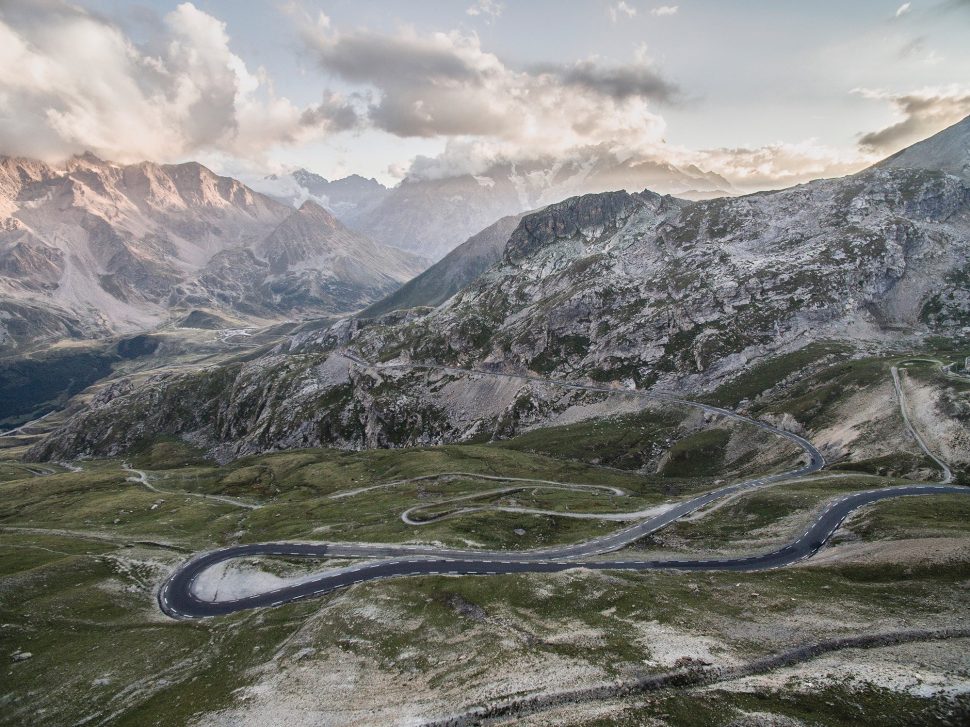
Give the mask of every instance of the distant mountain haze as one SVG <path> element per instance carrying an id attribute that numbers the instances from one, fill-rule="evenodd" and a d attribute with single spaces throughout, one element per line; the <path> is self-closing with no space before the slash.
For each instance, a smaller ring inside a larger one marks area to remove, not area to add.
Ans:
<path id="1" fill-rule="evenodd" d="M 410 176 L 391 189 L 356 175 L 332 182 L 304 169 L 264 180 L 256 186 L 280 201 L 296 204 L 309 197 L 318 200 L 347 225 L 382 243 L 438 260 L 473 235 L 500 218 L 521 213 L 580 194 L 619 190 L 638 191 L 645 188 L 693 200 L 725 196 L 738 193 L 725 178 L 690 165 L 682 169 L 663 162 L 621 161 L 610 153 L 596 148 L 580 159 L 566 160 L 545 159 L 523 164 L 498 164 L 479 174 L 462 174 L 451 176 Z"/>
<path id="2" fill-rule="evenodd" d="M 361 316 L 378 316 L 392 311 L 422 306 L 436 306 L 446 301 L 500 260 L 510 236 L 518 225 L 522 215 L 511 215 L 501 219 L 470 238 L 447 254 L 444 258 L 386 297 L 363 310 Z"/>

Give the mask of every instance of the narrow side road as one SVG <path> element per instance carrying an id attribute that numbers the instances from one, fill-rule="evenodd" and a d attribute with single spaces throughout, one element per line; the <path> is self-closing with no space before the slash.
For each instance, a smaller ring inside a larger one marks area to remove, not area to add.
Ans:
<path id="1" fill-rule="evenodd" d="M 925 454 L 930 457 L 942 470 L 941 483 L 949 483 L 954 480 L 954 476 L 949 466 L 930 450 L 922 436 L 914 427 L 909 416 L 898 368 L 894 366 L 890 369 L 902 418 L 907 429 Z"/>
<path id="2" fill-rule="evenodd" d="M 165 490 L 153 485 L 150 478 L 146 471 L 133 468 L 125 461 L 121 468 L 135 476 L 127 477 L 127 481 L 141 484 L 151 491 L 164 495 L 193 497 L 251 510 L 259 509 L 262 505 L 247 503 L 228 497 L 176 490 Z"/>

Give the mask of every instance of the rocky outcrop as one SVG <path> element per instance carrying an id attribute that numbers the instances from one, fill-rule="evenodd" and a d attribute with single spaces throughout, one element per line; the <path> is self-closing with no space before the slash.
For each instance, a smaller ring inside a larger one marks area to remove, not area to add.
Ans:
<path id="1" fill-rule="evenodd" d="M 926 170 L 875 170 L 841 180 L 822 181 L 784 191 L 688 204 L 654 195 L 615 194 L 571 200 L 525 218 L 511 237 L 502 264 L 421 321 L 403 328 L 379 326 L 356 340 L 368 355 L 402 355 L 467 363 L 501 361 L 505 365 L 560 375 L 583 373 L 598 378 L 631 379 L 643 385 L 663 381 L 671 385 L 705 386 L 756 359 L 821 337 L 875 342 L 900 336 L 899 330 L 919 331 L 931 318 L 923 311 L 943 285 L 956 285 L 970 250 L 970 199 L 967 185 L 953 176 Z M 948 314 L 931 319 L 939 332 L 961 332 L 958 317 L 949 309 L 962 299 L 954 293 L 938 303 Z"/>
<path id="2" fill-rule="evenodd" d="M 526 216 L 512 234 L 504 251 L 504 262 L 515 263 L 531 256 L 544 247 L 558 241 L 582 237 L 587 243 L 613 233 L 621 226 L 635 209 L 643 205 L 643 197 L 657 197 L 648 191 L 637 196 L 621 191 L 601 194 L 592 194 L 574 198 L 552 205 L 540 212 Z"/>

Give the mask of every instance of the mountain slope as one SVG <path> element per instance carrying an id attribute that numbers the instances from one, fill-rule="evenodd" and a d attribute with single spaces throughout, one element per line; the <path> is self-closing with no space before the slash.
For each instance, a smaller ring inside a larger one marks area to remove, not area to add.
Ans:
<path id="1" fill-rule="evenodd" d="M 502 217 L 520 212 L 527 207 L 529 201 L 523 201 L 512 180 L 505 178 L 477 178 L 471 175 L 428 180 L 405 180 L 393 189 L 368 215 L 350 220 L 349 224 L 379 242 L 413 252 L 437 261 L 467 238 Z"/>
<path id="2" fill-rule="evenodd" d="M 397 249 L 379 245 L 345 227 L 332 215 L 316 203 L 309 200 L 254 248 L 255 253 L 269 263 L 270 277 L 266 283 L 279 310 L 305 308 L 340 313 L 352 312 L 397 288 L 427 268 L 426 260 Z"/>
<path id="3" fill-rule="evenodd" d="M 970 182 L 970 115 L 966 118 L 929 138 L 900 151 L 877 164 L 875 168 L 902 168 L 931 169 L 959 176 Z"/>
<path id="4" fill-rule="evenodd" d="M 381 300 L 361 312 L 361 316 L 374 317 L 396 310 L 422 306 L 436 306 L 442 303 L 470 283 L 500 259 L 509 237 L 519 223 L 522 215 L 511 215 L 501 219 L 470 238 L 449 253 L 440 261 Z"/>
<path id="5" fill-rule="evenodd" d="M 75 418 L 31 453 L 38 458 L 123 451 L 141 432 L 188 433 L 225 458 L 268 449 L 320 445 L 358 447 L 422 445 L 509 434 L 563 411 L 583 412 L 596 405 L 596 398 L 513 380 L 498 383 L 450 373 L 429 375 L 421 370 L 377 371 L 354 367 L 335 350 L 348 347 L 370 360 L 422 361 L 685 392 L 696 399 L 760 365 L 802 351 L 814 342 L 829 341 L 850 355 L 885 346 L 917 345 L 928 333 L 970 342 L 970 183 L 935 169 L 876 168 L 842 179 L 822 180 L 782 191 L 693 203 L 658 194 L 617 192 L 572 198 L 523 217 L 508 241 L 501 261 L 439 307 L 380 319 L 346 320 L 325 331 L 300 336 L 272 355 L 216 373 L 170 380 L 163 390 L 135 391 Z"/>
<path id="6" fill-rule="evenodd" d="M 509 240 L 502 262 L 444 305 L 406 326 L 363 330 L 356 339 L 367 356 L 399 356 L 477 364 L 499 362 L 506 366 L 562 376 L 581 374 L 599 379 L 706 388 L 757 359 L 821 338 L 842 339 L 854 345 L 897 339 L 926 329 L 960 336 L 970 313 L 965 293 L 970 255 L 970 187 L 936 170 L 876 170 L 840 180 L 821 181 L 779 192 L 691 203 L 649 193 L 592 195 L 572 199 L 525 218 Z"/>
<path id="7" fill-rule="evenodd" d="M 424 268 L 423 263 L 396 250 L 382 248 L 347 230 L 322 209 L 311 220 L 310 209 L 300 212 L 257 193 L 236 180 L 216 175 L 198 163 L 163 165 L 148 162 L 121 166 L 86 155 L 69 159 L 61 170 L 33 160 L 1 158 L 0 170 L 0 345 L 8 348 L 45 337 L 90 336 L 145 329 L 168 319 L 170 312 L 195 307 L 223 308 L 234 314 L 271 318 L 303 311 L 327 313 L 352 310 L 377 299 Z M 325 279 L 329 292 L 317 295 Z"/>

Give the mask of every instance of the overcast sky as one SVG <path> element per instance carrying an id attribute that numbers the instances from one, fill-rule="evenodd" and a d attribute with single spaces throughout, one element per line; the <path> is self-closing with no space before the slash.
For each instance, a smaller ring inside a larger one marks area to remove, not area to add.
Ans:
<path id="1" fill-rule="evenodd" d="M 0 0 L 0 153 L 56 159 L 87 150 L 116 161 L 200 159 L 218 171 L 246 178 L 302 166 L 332 178 L 355 172 L 393 183 L 404 176 L 445 176 L 538 157 L 586 158 L 597 150 L 717 171 L 745 189 L 779 186 L 855 170 L 970 114 L 970 0 L 879 1 L 637 0 L 399 0 L 197 0 L 193 3 L 107 0 Z"/>

